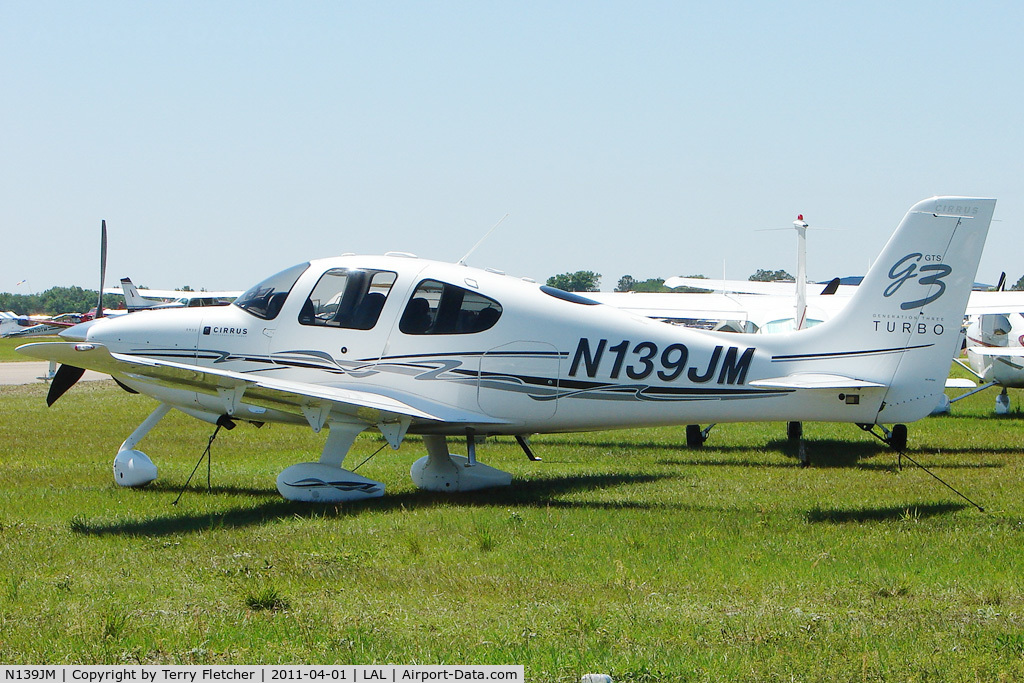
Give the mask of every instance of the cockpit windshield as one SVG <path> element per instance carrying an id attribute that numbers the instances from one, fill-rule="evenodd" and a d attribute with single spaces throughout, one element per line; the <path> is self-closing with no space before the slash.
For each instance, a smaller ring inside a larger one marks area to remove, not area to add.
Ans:
<path id="1" fill-rule="evenodd" d="M 311 265 L 307 262 L 292 267 L 278 273 L 252 287 L 235 300 L 234 305 L 257 317 L 267 320 L 272 320 L 278 315 L 285 300 L 297 280 L 306 270 Z"/>

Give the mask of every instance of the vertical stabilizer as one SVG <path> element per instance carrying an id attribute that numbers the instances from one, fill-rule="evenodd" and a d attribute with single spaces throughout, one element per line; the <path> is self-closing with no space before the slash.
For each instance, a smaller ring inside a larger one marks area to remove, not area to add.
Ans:
<path id="1" fill-rule="evenodd" d="M 141 296 L 136 287 L 129 278 L 126 277 L 121 279 L 121 285 L 124 296 L 126 308 L 131 312 L 154 307 L 162 302 L 147 299 Z"/>
<path id="2" fill-rule="evenodd" d="M 788 373 L 824 371 L 885 385 L 888 389 L 876 419 L 878 423 L 909 422 L 927 415 L 940 397 L 960 339 L 964 315 L 995 206 L 995 199 L 955 197 L 937 197 L 919 202 L 910 209 L 866 275 L 849 304 L 830 321 L 788 338 L 801 351 L 774 358 L 786 364 Z"/>

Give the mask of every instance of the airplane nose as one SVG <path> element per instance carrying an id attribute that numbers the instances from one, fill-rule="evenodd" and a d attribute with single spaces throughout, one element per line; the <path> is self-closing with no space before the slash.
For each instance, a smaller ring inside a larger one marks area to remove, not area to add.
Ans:
<path id="1" fill-rule="evenodd" d="M 65 329 L 59 333 L 60 337 L 69 341 L 86 341 L 89 329 L 99 320 L 94 319 L 77 324 Z"/>

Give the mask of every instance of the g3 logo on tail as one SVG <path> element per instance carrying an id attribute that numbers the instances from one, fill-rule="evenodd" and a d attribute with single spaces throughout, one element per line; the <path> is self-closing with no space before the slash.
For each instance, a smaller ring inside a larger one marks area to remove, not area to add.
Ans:
<path id="1" fill-rule="evenodd" d="M 925 256 L 920 253 L 912 253 L 902 258 L 893 265 L 888 274 L 892 281 L 883 293 L 886 298 L 895 294 L 906 281 L 920 277 L 917 283 L 923 286 L 938 285 L 937 290 L 929 296 L 912 301 L 902 302 L 900 307 L 903 311 L 921 307 L 935 301 L 944 294 L 946 287 L 942 280 L 952 272 L 952 267 L 938 262 L 942 260 L 940 255 L 931 255 Z M 931 262 L 918 268 L 918 263 L 922 261 Z"/>

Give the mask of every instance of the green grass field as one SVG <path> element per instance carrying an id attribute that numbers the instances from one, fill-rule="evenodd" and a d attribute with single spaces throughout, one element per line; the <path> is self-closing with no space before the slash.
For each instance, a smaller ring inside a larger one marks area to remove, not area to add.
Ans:
<path id="1" fill-rule="evenodd" d="M 19 346 L 29 343 L 43 341 L 65 341 L 56 336 L 50 337 L 14 338 L 0 338 L 0 362 L 30 362 L 37 359 L 31 358 L 18 353 L 14 350 Z"/>
<path id="2" fill-rule="evenodd" d="M 317 459 L 324 437 L 299 428 L 238 426 L 213 444 L 212 492 L 207 492 L 205 464 L 177 507 L 172 503 L 206 446 L 211 427 L 174 412 L 141 445 L 162 470 L 158 484 L 144 490 L 122 490 L 112 483 L 111 462 L 119 444 L 156 405 L 148 398 L 127 395 L 111 382 L 80 383 L 51 410 L 44 407 L 45 386 L 0 387 L 3 492 L 0 505 L 0 654 L 2 663 L 419 663 L 524 664 L 530 681 L 578 681 L 583 672 L 609 672 L 615 681 L 988 681 L 1024 679 L 1024 513 L 1021 420 L 992 417 L 993 390 L 954 405 L 956 415 L 911 424 L 909 455 L 986 507 L 982 514 L 915 467 L 896 468 L 896 456 L 852 425 L 808 424 L 804 428 L 814 467 L 800 469 L 782 424 L 719 425 L 703 449 L 687 450 L 682 428 L 535 437 L 532 443 L 545 462 L 529 463 L 511 439 L 491 440 L 478 449 L 481 460 L 515 474 L 511 489 L 450 497 L 420 492 L 409 483 L 408 466 L 424 452 L 418 439 L 410 438 L 398 453 L 385 448 L 358 471 L 389 486 L 385 499 L 325 508 L 285 502 L 276 493 L 274 478 L 287 464 Z M 346 463 L 353 468 L 384 444 L 377 436 L 363 435 Z"/>

